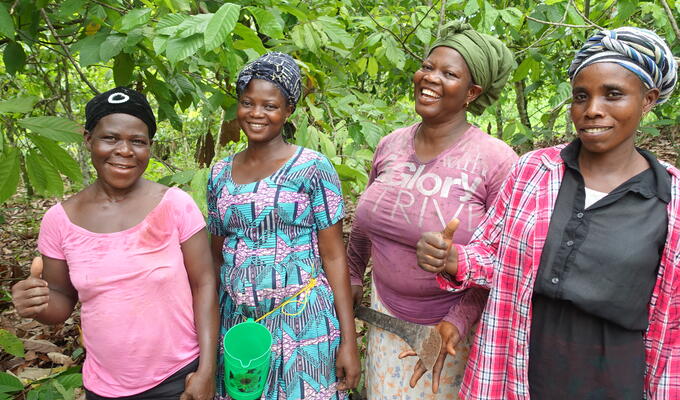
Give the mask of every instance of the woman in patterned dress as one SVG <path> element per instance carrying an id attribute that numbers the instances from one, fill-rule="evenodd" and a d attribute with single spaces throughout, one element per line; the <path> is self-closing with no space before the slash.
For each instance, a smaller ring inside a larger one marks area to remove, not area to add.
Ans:
<path id="1" fill-rule="evenodd" d="M 300 96 L 300 71 L 292 57 L 281 53 L 268 53 L 243 68 L 237 80 L 238 105 L 237 118 L 248 139 L 248 147 L 244 151 L 228 157 L 213 166 L 208 184 L 209 229 L 212 235 L 212 250 L 220 279 L 221 339 L 229 328 L 249 318 L 257 319 L 269 329 L 273 337 L 271 368 L 262 399 L 347 399 L 347 390 L 356 386 L 360 374 L 348 272 L 341 232 L 344 207 L 339 179 L 329 160 L 320 153 L 287 143 L 282 134 L 283 125 L 292 112 Z M 228 398 L 225 388 L 222 349 L 219 345 L 217 391 L 219 398 Z M 293 301 L 276 308 L 293 296 Z"/>

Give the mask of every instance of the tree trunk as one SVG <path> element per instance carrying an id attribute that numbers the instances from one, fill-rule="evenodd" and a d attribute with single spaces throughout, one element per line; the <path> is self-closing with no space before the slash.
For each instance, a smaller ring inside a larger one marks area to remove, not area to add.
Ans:
<path id="1" fill-rule="evenodd" d="M 527 102 L 525 94 L 525 81 L 523 80 L 515 82 L 516 102 L 517 108 L 521 123 L 530 131 L 532 130 L 530 121 L 527 110 Z M 530 137 L 520 145 L 520 153 L 522 154 L 527 152 L 533 150 L 533 137 Z"/>
<path id="2" fill-rule="evenodd" d="M 496 124 L 496 135 L 499 139 L 503 140 L 503 124 L 504 124 L 502 112 L 502 108 L 501 104 L 497 103 L 496 104 L 495 116 Z"/>

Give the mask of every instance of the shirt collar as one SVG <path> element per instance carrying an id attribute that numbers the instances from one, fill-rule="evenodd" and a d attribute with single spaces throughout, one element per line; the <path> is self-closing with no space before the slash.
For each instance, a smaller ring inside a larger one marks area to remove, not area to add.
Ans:
<path id="1" fill-rule="evenodd" d="M 650 166 L 650 169 L 653 175 L 653 179 L 644 179 L 644 174 L 638 175 L 638 179 L 632 183 L 628 190 L 635 191 L 648 198 L 657 197 L 665 203 L 669 203 L 671 199 L 671 178 L 669 173 L 665 167 L 661 165 L 655 156 L 650 152 L 636 147 L 636 150 L 646 159 Z M 578 162 L 578 156 L 581 146 L 581 142 L 578 137 L 561 150 L 560 155 L 567 167 L 580 173 Z"/>

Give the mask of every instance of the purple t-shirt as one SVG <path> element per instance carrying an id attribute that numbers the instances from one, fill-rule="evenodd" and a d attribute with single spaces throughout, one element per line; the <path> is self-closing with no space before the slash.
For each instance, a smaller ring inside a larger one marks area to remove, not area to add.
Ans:
<path id="1" fill-rule="evenodd" d="M 468 244 L 473 232 L 494 200 L 504 179 L 518 157 L 508 145 L 472 126 L 449 148 L 427 163 L 419 162 L 414 149 L 414 136 L 419 124 L 396 130 L 382 139 L 376 150 L 367 188 L 358 202 L 348 250 L 348 256 L 352 285 L 361 285 L 368 259 L 372 256 L 373 264 L 372 277 L 381 301 L 396 316 L 404 320 L 422 324 L 435 324 L 444 319 L 455 324 L 463 336 L 478 317 L 485 304 L 486 293 L 477 289 L 469 290 L 457 295 L 441 290 L 432 274 L 419 269 L 416 259 L 416 245 L 423 232 L 441 231 L 449 220 L 456 216 L 461 221 L 453 239 L 455 243 Z"/>

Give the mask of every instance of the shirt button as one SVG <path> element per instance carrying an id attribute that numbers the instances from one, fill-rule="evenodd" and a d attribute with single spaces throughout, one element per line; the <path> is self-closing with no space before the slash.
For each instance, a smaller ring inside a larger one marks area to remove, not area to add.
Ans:
<path id="1" fill-rule="evenodd" d="M 552 283 L 554 284 L 558 284 L 559 282 L 559 278 L 557 277 L 553 277 L 551 280 Z"/>
<path id="2" fill-rule="evenodd" d="M 570 240 L 566 242 L 566 245 L 570 247 L 573 246 L 574 242 L 571 240 Z"/>
<path id="3" fill-rule="evenodd" d="M 576 214 L 577 218 L 581 219 L 584 215 L 582 212 L 580 212 Z"/>

